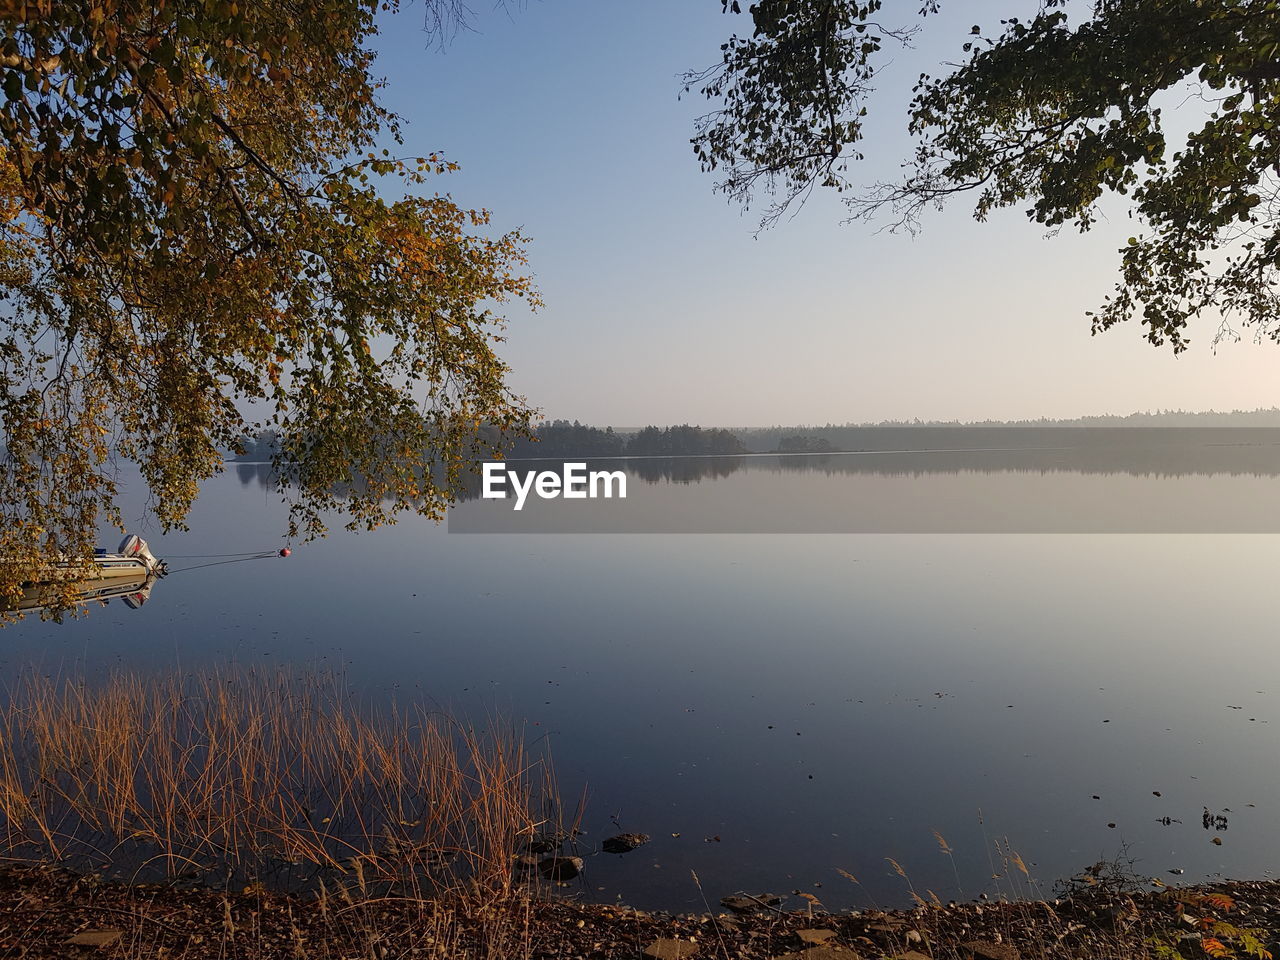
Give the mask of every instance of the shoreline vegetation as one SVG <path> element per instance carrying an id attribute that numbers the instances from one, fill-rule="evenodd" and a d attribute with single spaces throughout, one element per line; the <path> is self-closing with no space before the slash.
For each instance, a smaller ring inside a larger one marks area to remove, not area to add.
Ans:
<path id="1" fill-rule="evenodd" d="M 115 675 L 97 684 L 25 673 L 10 684 L 0 705 L 0 959 L 96 956 L 149 960 L 164 958 L 452 958 L 484 960 L 743 958 L 802 960 L 1079 960 L 1084 957 L 1196 960 L 1206 957 L 1270 958 L 1280 952 L 1280 881 L 1169 887 L 1119 864 L 1096 863 L 1046 899 L 1015 852 L 1004 850 L 1005 894 L 960 904 L 917 893 L 897 863 L 915 907 L 828 913 L 818 896 L 706 891 L 694 873 L 686 880 L 703 894 L 704 913 L 669 914 L 579 901 L 581 806 L 566 816 L 548 759 L 528 752 L 520 732 L 495 719 L 478 730 L 417 703 L 371 710 L 336 677 L 233 670 L 200 674 Z M 630 850 L 648 839 L 626 833 L 603 843 Z M 866 896 L 855 876 L 840 872 Z"/>
<path id="2" fill-rule="evenodd" d="M 487 448 L 502 449 L 507 459 L 601 458 L 693 456 L 725 456 L 768 453 L 829 453 L 921 448 L 955 443 L 962 446 L 1001 445 L 1029 446 L 1059 444 L 1066 435 L 1107 446 L 1120 436 L 1163 434 L 1198 437 L 1215 430 L 1254 431 L 1263 434 L 1280 430 L 1280 408 L 1247 411 L 1191 413 L 1180 411 L 1056 420 L 988 421 L 977 422 L 911 421 L 733 428 L 713 428 L 686 424 L 632 429 L 602 428 L 564 419 L 532 424 L 528 435 L 509 435 L 505 440 L 495 428 L 481 427 Z M 269 431 L 241 440 L 239 449 L 228 453 L 229 460 L 251 462 L 271 461 L 282 447 L 279 436 Z"/>
<path id="3" fill-rule="evenodd" d="M 228 669 L 198 674 L 114 675 L 97 684 L 24 672 L 9 684 L 0 703 L 0 862 L 47 862 L 110 878 L 319 894 L 355 882 L 363 892 L 396 897 L 445 896 L 485 902 L 507 896 L 528 871 L 551 871 L 573 827 L 564 828 L 548 760 L 528 752 L 522 732 L 493 717 L 480 729 L 418 702 L 375 708 L 352 693 L 340 676 Z M 532 847 L 547 856 L 521 860 L 511 854 Z"/>

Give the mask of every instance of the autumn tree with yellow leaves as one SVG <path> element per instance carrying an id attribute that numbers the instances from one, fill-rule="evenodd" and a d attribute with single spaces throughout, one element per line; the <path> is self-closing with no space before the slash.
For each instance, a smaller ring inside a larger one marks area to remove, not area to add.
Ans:
<path id="1" fill-rule="evenodd" d="M 403 159 L 378 146 L 399 141 L 399 119 L 378 104 L 370 46 L 383 3 L 366 0 L 88 0 L 0 5 L 0 413 L 4 458 L 0 478 L 0 592 L 13 597 L 24 579 L 50 575 L 54 560 L 89 556 L 102 517 L 119 524 L 117 462 L 135 462 L 151 492 L 154 512 L 164 527 L 181 526 L 200 488 L 247 433 L 269 428 L 280 435 L 280 483 L 291 504 L 290 535 L 318 535 L 327 511 L 343 509 L 352 527 L 373 526 L 406 509 L 439 519 L 466 464 L 495 435 L 480 424 L 519 430 L 528 413 L 505 383 L 506 368 L 494 351 L 502 331 L 501 305 L 516 298 L 537 302 L 526 274 L 523 236 L 492 231 L 486 211 L 463 210 L 430 184 L 453 165 L 440 156 Z M 450 0 L 430 0 L 427 17 L 449 15 Z"/>
<path id="2" fill-rule="evenodd" d="M 955 199 L 968 200 L 978 221 L 1008 207 L 1022 208 L 1031 221 L 1053 231 L 1067 225 L 1086 232 L 1098 222 L 1104 198 L 1131 214 L 1134 232 L 1121 250 L 1115 289 L 1088 318 L 1095 334 L 1132 320 L 1151 344 L 1183 352 L 1195 323 L 1219 321 L 1216 337 L 1280 340 L 1280 4 L 1273 0 L 1067 0 L 966 4 L 945 0 L 888 5 L 881 0 L 720 0 L 742 27 L 722 45 L 720 61 L 685 76 L 686 89 L 704 94 L 712 108 L 698 122 L 692 146 L 703 168 L 719 175 L 719 188 L 738 201 L 767 200 L 762 225 L 769 225 L 818 187 L 842 194 L 852 217 L 915 230 L 922 215 Z M 942 6 L 970 12 L 976 21 L 955 39 L 955 61 L 917 78 L 905 120 L 915 145 L 898 179 L 866 184 L 854 172 L 865 148 L 866 118 L 885 65 Z"/>

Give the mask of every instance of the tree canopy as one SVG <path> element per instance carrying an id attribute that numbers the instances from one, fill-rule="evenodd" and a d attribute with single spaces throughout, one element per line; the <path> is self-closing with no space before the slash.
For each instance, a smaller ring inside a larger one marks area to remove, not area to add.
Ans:
<path id="1" fill-rule="evenodd" d="M 704 168 L 720 174 L 720 188 L 741 201 L 766 198 L 766 225 L 816 186 L 841 190 L 855 219 L 889 215 L 892 225 L 914 228 L 922 211 L 967 194 L 980 221 L 998 207 L 1023 207 L 1031 220 L 1052 229 L 1068 223 L 1086 231 L 1096 222 L 1100 201 L 1109 194 L 1125 196 L 1138 227 L 1123 250 L 1115 290 L 1092 316 L 1094 332 L 1137 318 L 1151 344 L 1185 350 L 1189 321 L 1209 310 L 1271 339 L 1280 339 L 1276 285 L 1280 240 L 1280 7 L 1274 0 L 1048 0 L 1032 5 L 1006 4 L 997 30 L 976 23 L 957 43 L 959 63 L 917 81 L 907 121 L 916 146 L 900 182 L 861 184 L 850 168 L 863 149 L 864 120 L 885 48 L 907 43 L 942 0 L 915 4 L 916 19 L 885 24 L 880 0 L 759 0 L 748 8 L 753 30 L 724 44 L 720 63 L 685 77 L 686 86 L 709 97 L 714 109 L 699 120 L 692 145 Z M 1161 105 L 1190 99 L 1177 119 L 1194 127 L 1184 143 L 1168 141 Z M 740 4 L 721 0 L 727 12 L 741 13 Z M 998 5 L 973 6 L 976 16 Z"/>
<path id="2" fill-rule="evenodd" d="M 51 561 L 90 556 L 100 515 L 118 520 L 116 459 L 136 462 L 151 491 L 154 513 L 166 527 L 181 525 L 203 480 L 216 473 L 244 436 L 267 428 L 277 433 L 281 484 L 291 501 L 291 535 L 319 535 L 327 510 L 345 508 L 352 526 L 373 526 L 406 509 L 439 518 L 462 465 L 485 444 L 479 423 L 517 430 L 528 416 L 494 350 L 503 328 L 498 305 L 513 298 L 538 299 L 524 271 L 524 237 L 492 229 L 487 211 L 462 209 L 429 183 L 455 167 L 442 156 L 399 158 L 379 145 L 400 142 L 398 118 L 380 106 L 370 44 L 380 11 L 394 10 L 396 0 L 207 0 L 83 0 L 49 5 L 8 4 L 0 16 L 0 423 L 4 445 L 0 485 L 0 592 L 13 596 L 21 580 L 49 574 Z M 442 24 L 458 0 L 427 0 L 427 18 Z M 444 470 L 421 470 L 424 459 Z"/>

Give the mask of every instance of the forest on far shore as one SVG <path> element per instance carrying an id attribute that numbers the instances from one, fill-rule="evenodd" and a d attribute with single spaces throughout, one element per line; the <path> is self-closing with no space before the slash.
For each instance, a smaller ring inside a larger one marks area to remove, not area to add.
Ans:
<path id="1" fill-rule="evenodd" d="M 828 453 L 902 449 L 915 450 L 954 447 L 959 449 L 1052 447 L 1062 445 L 1106 446 L 1131 442 L 1136 429 L 1153 442 L 1167 440 L 1211 442 L 1211 432 L 1225 428 L 1257 432 L 1259 442 L 1269 436 L 1268 431 L 1280 430 L 1280 408 L 1245 411 L 1192 413 L 1177 411 L 1057 420 L 989 421 L 980 422 L 904 421 L 856 424 L 724 429 L 685 424 L 665 427 L 648 426 L 635 430 L 603 428 L 563 419 L 541 422 L 528 437 L 513 438 L 506 455 L 511 458 L 726 456 L 754 453 Z M 277 435 L 269 432 L 244 439 L 232 458 L 241 461 L 269 461 L 278 447 Z"/>

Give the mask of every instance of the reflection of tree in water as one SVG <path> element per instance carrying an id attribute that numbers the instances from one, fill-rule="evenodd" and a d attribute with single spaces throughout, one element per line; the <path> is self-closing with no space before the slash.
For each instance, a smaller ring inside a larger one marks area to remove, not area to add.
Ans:
<path id="1" fill-rule="evenodd" d="M 565 462 L 586 462 L 588 471 L 602 470 L 611 471 L 623 470 L 630 476 L 647 483 L 695 483 L 705 479 L 721 479 L 742 468 L 745 458 L 734 456 L 716 457 L 664 457 L 598 461 L 524 460 L 510 464 L 510 471 L 522 476 L 531 471 L 535 472 L 549 470 L 560 473 Z M 237 462 L 234 468 L 242 487 L 256 484 L 261 488 L 275 487 L 275 473 L 272 464 Z M 466 471 L 460 480 L 458 500 L 465 501 L 481 498 L 482 478 L 477 464 L 475 471 Z"/>
<path id="2" fill-rule="evenodd" d="M 699 482 L 705 479 L 717 480 L 729 476 L 743 467 L 746 458 L 739 456 L 719 456 L 715 457 L 669 457 L 629 459 L 622 464 L 628 474 L 644 482 L 654 484 L 663 482 L 686 484 Z"/>
<path id="3" fill-rule="evenodd" d="M 275 473 L 272 464 L 264 462 L 253 463 L 237 462 L 235 466 L 235 472 L 242 486 L 248 487 L 256 482 L 259 487 L 266 488 L 274 486 Z"/>

